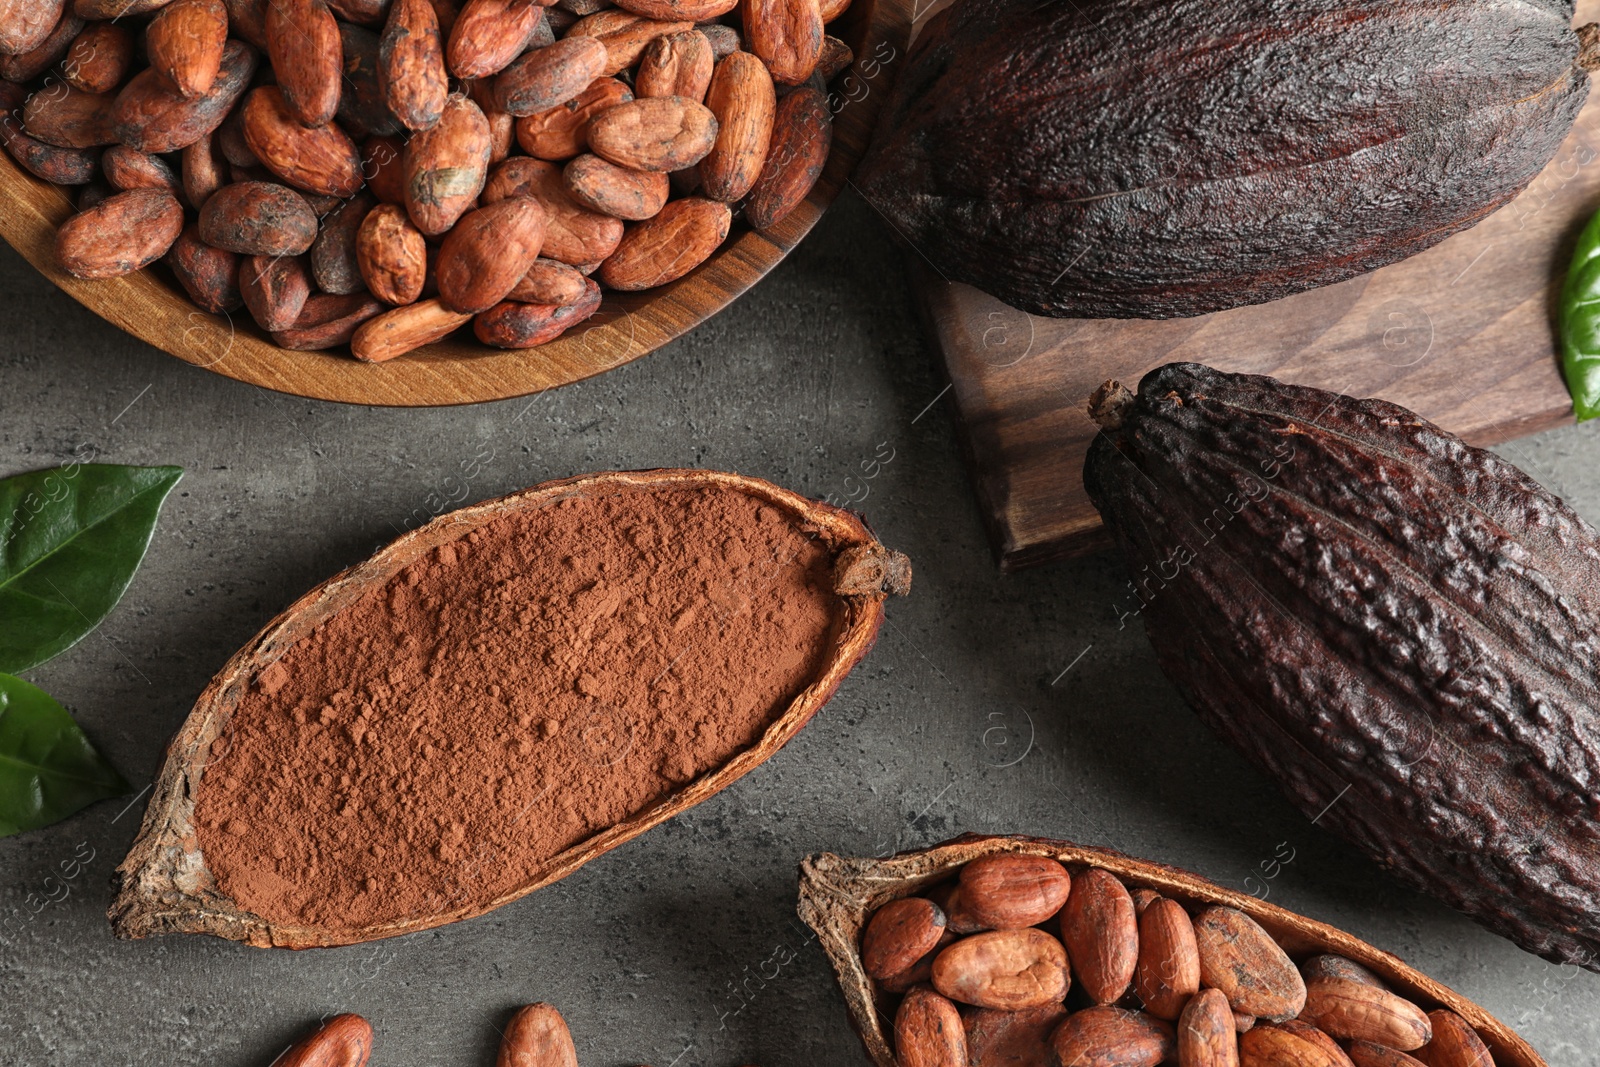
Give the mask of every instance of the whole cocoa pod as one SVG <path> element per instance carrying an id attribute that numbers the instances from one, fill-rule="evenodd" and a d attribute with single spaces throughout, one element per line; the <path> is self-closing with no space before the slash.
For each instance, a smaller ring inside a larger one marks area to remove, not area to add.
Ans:
<path id="1" fill-rule="evenodd" d="M 1160 664 L 1202 718 L 1278 782 L 1301 809 L 1361 848 L 1410 886 L 1432 893 L 1539 956 L 1600 970 L 1600 860 L 1600 679 L 1573 654 L 1600 633 L 1600 533 L 1513 465 L 1463 442 L 1402 407 L 1178 363 L 1146 374 L 1136 395 L 1108 383 L 1090 409 L 1103 428 L 1088 452 L 1084 485 L 1142 585 L 1122 614 L 1142 618 Z"/>

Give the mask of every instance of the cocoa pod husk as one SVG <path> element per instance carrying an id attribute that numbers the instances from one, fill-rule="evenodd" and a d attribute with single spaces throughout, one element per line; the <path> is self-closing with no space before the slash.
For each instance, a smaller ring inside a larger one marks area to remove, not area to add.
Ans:
<path id="1" fill-rule="evenodd" d="M 484 188 L 482 200 L 486 204 L 513 196 L 525 195 L 534 197 L 546 211 L 547 222 L 542 256 L 575 266 L 593 263 L 611 256 L 623 240 L 624 223 L 618 219 L 591 211 L 576 202 L 567 190 L 561 168 L 550 163 L 525 157 L 513 157 L 496 166 Z"/>
<path id="2" fill-rule="evenodd" d="M 427 249 L 424 236 L 414 225 L 403 208 L 388 204 L 379 204 L 365 215 L 355 235 L 355 255 L 366 288 L 378 299 L 393 305 L 405 305 L 415 302 L 421 296 L 427 272 Z"/>
<path id="3" fill-rule="evenodd" d="M 449 230 L 483 190 L 491 152 L 490 130 L 487 119 L 475 103 L 462 94 L 450 96 L 438 122 L 426 130 L 415 133 L 407 143 L 403 155 L 405 204 L 413 222 L 425 235 L 436 236 Z"/>
<path id="4" fill-rule="evenodd" d="M 693 28 L 693 22 L 688 20 L 661 20 L 651 19 L 618 9 L 607 9 L 582 18 L 568 30 L 568 36 L 587 36 L 597 38 L 606 46 L 608 57 L 603 74 L 616 75 L 636 64 L 647 46 L 656 38 L 665 34 L 685 31 Z"/>
<path id="5" fill-rule="evenodd" d="M 787 94 L 776 107 L 772 139 L 764 166 L 745 206 L 745 215 L 753 229 L 766 230 L 780 223 L 805 199 L 821 176 L 832 142 L 832 114 L 824 94 L 808 86 Z"/>
<path id="6" fill-rule="evenodd" d="M 550 305 L 558 307 L 578 303 L 586 293 L 591 283 L 573 267 L 552 259 L 538 257 L 505 299 L 515 302 Z"/>
<path id="7" fill-rule="evenodd" d="M 810 78 L 821 54 L 824 22 L 818 0 L 744 0 L 742 9 L 744 31 L 749 50 L 764 62 L 776 82 L 787 85 L 800 85 Z"/>
<path id="8" fill-rule="evenodd" d="M 135 50 L 135 38 L 130 29 L 120 23 L 97 22 L 87 24 L 71 43 L 61 64 L 62 77 L 69 85 L 86 92 L 110 92 L 122 84 L 132 66 Z"/>
<path id="9" fill-rule="evenodd" d="M 362 171 L 369 191 L 378 201 L 404 205 L 406 184 L 404 156 L 405 141 L 398 137 L 378 136 L 369 139 L 362 145 Z"/>
<path id="10" fill-rule="evenodd" d="M 467 0 L 448 32 L 446 58 L 450 73 L 461 79 L 479 79 L 497 74 L 522 52 L 543 16 L 542 8 L 529 0 Z"/>
<path id="11" fill-rule="evenodd" d="M 726 239 L 731 223 L 731 212 L 727 205 L 700 197 L 687 197 L 671 201 L 654 218 L 635 224 L 625 233 L 616 250 L 600 265 L 599 276 L 608 287 L 626 292 L 667 284 L 682 277 L 706 261 Z"/>
<path id="12" fill-rule="evenodd" d="M 373 1043 L 372 1029 L 365 1019 L 355 1014 L 340 1014 L 326 1021 L 315 1031 L 283 1053 L 271 1067 L 365 1067 L 369 1059 Z"/>
<path id="13" fill-rule="evenodd" d="M 538 201 L 531 197 L 513 197 L 465 213 L 439 247 L 435 272 L 440 300 L 449 310 L 475 315 L 503 301 L 525 275 L 538 256 L 546 228 L 546 215 Z"/>
<path id="14" fill-rule="evenodd" d="M 331 295 L 346 295 L 362 291 L 365 285 L 357 253 L 357 234 L 367 214 L 376 204 L 369 192 L 364 191 L 321 218 L 318 234 L 309 252 L 310 268 L 318 288 Z"/>
<path id="15" fill-rule="evenodd" d="M 1063 1021 L 1050 1038 L 1050 1045 L 1060 1062 L 1085 1067 L 1155 1067 L 1172 1059 L 1178 1050 L 1172 1024 L 1146 1014 L 1103 1004 L 1077 1012 Z"/>
<path id="16" fill-rule="evenodd" d="M 594 153 L 618 165 L 638 170 L 668 172 L 679 171 L 697 164 L 711 149 L 717 137 L 718 123 L 713 113 L 702 104 L 680 97 L 638 98 L 595 115 L 589 130 L 589 146 Z"/>
<path id="17" fill-rule="evenodd" d="M 493 85 L 495 105 L 499 110 L 518 117 L 524 117 L 548 110 L 575 99 L 598 77 L 603 74 L 607 59 L 606 48 L 595 37 L 566 37 L 547 47 L 534 50 L 513 61 L 495 77 Z"/>
<path id="18" fill-rule="evenodd" d="M 0 0 L 0 54 L 11 56 L 26 54 L 43 44 L 60 21 L 66 9 L 63 0 Z"/>
<path id="19" fill-rule="evenodd" d="M 311 294 L 293 327 L 272 333 L 273 342 L 282 348 L 299 351 L 323 350 L 347 344 L 359 326 L 384 311 L 386 307 L 365 292 L 343 295 Z"/>
<path id="20" fill-rule="evenodd" d="M 520 1008 L 505 1027 L 495 1067 L 579 1067 L 575 1047 L 565 1020 L 553 1006 L 542 1002 Z"/>
<path id="21" fill-rule="evenodd" d="M 181 177 L 185 198 L 191 207 L 198 211 L 210 196 L 228 182 L 227 163 L 216 146 L 213 134 L 206 134 L 182 150 L 181 161 Z"/>
<path id="22" fill-rule="evenodd" d="M 183 207 L 169 190 L 144 188 L 118 193 L 67 219 L 58 230 L 55 242 L 56 261 L 72 276 L 84 279 L 118 277 L 142 269 L 165 255 L 184 230 Z"/>
<path id="23" fill-rule="evenodd" d="M 168 87 L 185 99 L 198 97 L 209 91 L 220 69 L 228 35 L 228 12 L 222 0 L 173 0 L 154 15 L 145 32 L 145 47 L 148 63 Z"/>
<path id="24" fill-rule="evenodd" d="M 1139 955 L 1138 921 L 1131 896 L 1120 880 L 1106 871 L 1091 869 L 1072 879 L 1071 893 L 1060 913 L 1061 936 L 1072 963 L 1079 987 L 1097 1005 L 1113 1004 L 1121 998 L 1132 982 Z"/>
<path id="25" fill-rule="evenodd" d="M 242 302 L 262 329 L 272 332 L 291 329 L 298 320 L 311 293 L 311 277 L 305 258 L 284 256 L 253 256 L 242 259 L 239 268 L 239 288 Z"/>
<path id="26" fill-rule="evenodd" d="M 44 143 L 63 148 L 86 149 L 115 143 L 117 139 L 111 124 L 111 109 L 115 99 L 111 94 L 96 94 L 86 93 L 60 83 L 30 95 L 21 113 L 25 132 Z"/>
<path id="27" fill-rule="evenodd" d="M 473 316 L 448 310 L 436 297 L 389 309 L 358 327 L 350 340 L 352 354 L 361 361 L 371 363 L 388 361 L 442 339 L 469 321 Z"/>
<path id="28" fill-rule="evenodd" d="M 777 105 L 775 86 L 767 69 L 754 55 L 738 51 L 716 65 L 706 98 L 706 104 L 718 121 L 718 132 L 712 149 L 700 162 L 702 192 L 709 198 L 731 203 L 740 200 L 753 188 L 763 169 L 771 143 Z"/>
<path id="29" fill-rule="evenodd" d="M 164 188 L 176 194 L 184 192 L 182 182 L 165 160 L 121 145 L 112 145 L 102 153 L 100 163 L 103 173 L 112 186 L 121 191 L 137 188 Z"/>
<path id="30" fill-rule="evenodd" d="M 342 41 L 337 21 L 325 0 L 269 0 L 265 16 L 267 50 L 277 82 L 290 113 L 308 127 L 322 126 L 332 121 L 339 106 L 343 65 Z"/>
<path id="31" fill-rule="evenodd" d="M 901 1002 L 894 1023 L 897 1050 L 902 1067 L 967 1067 L 969 1059 L 966 1037 L 960 1012 L 951 1000 L 926 987 L 916 987 L 909 991 Z"/>
<path id="32" fill-rule="evenodd" d="M 592 316 L 601 306 L 601 291 L 593 281 L 585 278 L 587 287 L 581 299 L 570 305 L 548 305 L 506 301 L 478 315 L 474 321 L 474 333 L 479 341 L 490 346 L 508 349 L 525 349 L 547 343 Z"/>
<path id="33" fill-rule="evenodd" d="M 335 121 L 355 140 L 377 135 L 396 135 L 405 128 L 386 100 L 381 69 L 381 39 L 374 30 L 342 21 L 339 25 L 342 55 L 342 83 Z"/>
<path id="34" fill-rule="evenodd" d="M 243 94 L 256 68 L 258 58 L 255 49 L 241 41 L 230 40 L 225 47 L 221 65 L 210 89 L 198 97 L 186 99 L 163 85 L 160 76 L 148 68 L 135 75 L 117 95 L 111 114 L 115 137 L 122 143 L 145 152 L 160 154 L 184 148 L 216 129 Z"/>
<path id="35" fill-rule="evenodd" d="M 241 110 L 242 129 L 245 141 L 264 166 L 285 183 L 303 191 L 341 198 L 353 196 L 364 184 L 359 149 L 337 124 L 309 127 L 299 123 L 278 86 L 264 86 L 250 91 Z"/>
<path id="36" fill-rule="evenodd" d="M 438 121 L 449 95 L 448 76 L 436 12 L 427 0 L 393 0 L 379 48 L 380 81 L 388 108 L 403 126 L 414 131 L 427 129 Z"/>
<path id="37" fill-rule="evenodd" d="M 1299 972 L 1277 941 L 1250 916 L 1235 908 L 1213 906 L 1195 916 L 1193 923 L 1203 985 L 1222 990 L 1234 1009 L 1269 1022 L 1281 1022 L 1294 1018 L 1305 1006 L 1306 986 Z"/>
<path id="38" fill-rule="evenodd" d="M 638 97 L 679 97 L 703 104 L 713 72 L 715 62 L 710 42 L 697 28 L 663 35 L 654 39 L 645 49 L 634 75 L 635 90 Z"/>
<path id="39" fill-rule="evenodd" d="M 556 161 L 569 159 L 587 150 L 589 125 L 595 115 L 611 107 L 634 99 L 632 89 L 614 77 L 600 77 L 574 99 L 554 108 L 516 120 L 515 131 L 518 143 L 527 154 L 541 160 Z"/>
<path id="40" fill-rule="evenodd" d="M 1218 990 L 1208 989 L 1190 997 L 1182 1009 L 1176 1029 L 1177 1058 L 1182 1067 L 1239 1067 L 1238 1035 L 1234 1016 L 1225 996 Z"/>
<path id="41" fill-rule="evenodd" d="M 300 255 L 309 249 L 317 233 L 317 218 L 308 203 L 295 191 L 285 186 L 263 181 L 245 181 L 223 186 L 207 200 L 199 215 L 200 237 L 209 245 L 246 255 Z"/>
<path id="42" fill-rule="evenodd" d="M 71 46 L 84 30 L 85 22 L 72 11 L 63 11 L 56 24 L 41 42 L 34 48 L 20 54 L 0 55 L 0 79 L 20 83 L 32 81 L 66 56 Z M 116 84 L 98 88 L 91 88 L 75 84 L 64 76 L 68 84 L 87 92 L 106 92 Z"/>
<path id="43" fill-rule="evenodd" d="M 586 154 L 571 160 L 562 171 L 567 190 L 576 202 L 590 210 L 628 221 L 639 221 L 653 217 L 660 212 L 668 200 L 670 185 L 667 175 L 660 172 L 646 172 L 618 166 L 596 155 Z"/>
<path id="44" fill-rule="evenodd" d="M 208 245 L 200 238 L 197 225 L 186 225 L 163 259 L 192 301 L 203 310 L 215 314 L 222 314 L 240 307 L 243 301 L 240 289 L 240 256 Z"/>

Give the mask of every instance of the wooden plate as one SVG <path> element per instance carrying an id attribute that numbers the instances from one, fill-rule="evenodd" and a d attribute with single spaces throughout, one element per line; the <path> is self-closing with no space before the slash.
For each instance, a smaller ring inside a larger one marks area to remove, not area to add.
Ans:
<path id="1" fill-rule="evenodd" d="M 1343 956 L 1372 970 L 1395 991 L 1427 1011 L 1444 1007 L 1463 1017 L 1487 1045 L 1499 1067 L 1548 1067 L 1545 1061 L 1519 1035 L 1485 1009 L 1390 954 L 1346 932 L 1251 896 L 1229 890 L 1184 870 L 1125 856 L 1115 851 L 1048 839 L 967 834 L 944 844 L 883 859 L 845 858 L 829 853 L 811 856 L 801 864 L 798 915 L 812 928 L 837 975 L 852 1025 L 856 1028 L 875 1067 L 901 1067 L 891 1047 L 889 1020 L 880 1017 L 876 986 L 861 967 L 858 944 L 869 915 L 881 905 L 951 877 L 959 867 L 981 856 L 1004 852 L 1050 856 L 1071 867 L 1099 867 L 1117 876 L 1130 888 L 1150 888 L 1187 906 L 1225 905 L 1243 912 L 1262 925 L 1296 962 L 1323 952 Z"/>
<path id="2" fill-rule="evenodd" d="M 67 191 L 38 180 L 0 152 L 0 234 L 52 282 L 95 313 L 141 339 L 185 361 L 241 381 L 300 396 L 371 405 L 428 406 L 470 403 L 531 394 L 593 376 L 643 356 L 707 320 L 767 274 L 798 244 L 843 187 L 864 149 L 908 38 L 914 0 L 855 0 L 851 10 L 828 28 L 856 51 L 856 65 L 833 82 L 834 146 L 822 176 L 807 200 L 771 230 L 758 232 L 736 225 L 735 236 L 705 264 L 681 280 L 644 294 L 608 294 L 602 308 L 588 323 L 537 349 L 509 352 L 481 346 L 468 332 L 384 364 L 362 365 L 343 352 L 294 352 L 276 347 L 242 310 L 225 317 L 208 314 L 194 307 L 162 268 L 110 280 L 80 281 L 63 272 L 53 260 L 54 230 L 74 211 Z"/>

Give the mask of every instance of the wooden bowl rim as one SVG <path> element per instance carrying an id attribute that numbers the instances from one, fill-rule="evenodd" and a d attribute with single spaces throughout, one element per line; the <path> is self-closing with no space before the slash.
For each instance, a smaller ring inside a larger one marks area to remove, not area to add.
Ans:
<path id="1" fill-rule="evenodd" d="M 1131 857 L 1117 851 L 1052 838 L 967 834 L 929 848 L 903 852 L 887 859 L 847 858 L 829 852 L 810 856 L 801 863 L 798 914 L 815 932 L 837 976 L 851 1021 L 876 1067 L 900 1067 L 879 1018 L 871 981 L 861 967 L 858 944 L 869 914 L 882 904 L 953 876 L 957 868 L 978 857 L 1003 852 L 1050 856 L 1069 866 L 1096 866 L 1116 875 L 1131 888 L 1149 887 L 1184 904 L 1226 905 L 1245 913 L 1262 925 L 1297 961 L 1318 952 L 1332 952 L 1364 965 L 1425 1010 L 1444 1006 L 1462 1016 L 1487 1044 L 1499 1067 L 1549 1067 L 1538 1053 L 1512 1029 L 1482 1007 L 1391 954 L 1347 932 L 1247 894 L 1230 890 L 1187 870 Z"/>
<path id="2" fill-rule="evenodd" d="M 638 812 L 548 858 L 521 883 L 492 900 L 469 901 L 436 914 L 346 930 L 272 921 L 243 909 L 216 888 L 191 822 L 212 742 L 223 735 L 233 710 L 258 674 L 322 622 L 372 592 L 414 560 L 508 514 L 538 510 L 574 497 L 635 489 L 720 488 L 753 497 L 785 512 L 796 528 L 824 542 L 836 556 L 849 547 L 879 545 L 860 516 L 758 479 L 725 472 L 670 468 L 644 471 L 609 471 L 551 481 L 449 513 L 401 536 L 367 559 L 325 580 L 284 609 L 228 660 L 206 688 L 169 745 L 138 835 L 115 874 L 116 891 L 108 914 L 118 937 L 135 938 L 167 933 L 206 933 L 263 947 L 305 948 L 352 944 L 407 934 L 481 915 L 567 876 L 589 861 L 712 796 L 764 762 L 805 726 L 872 646 L 884 616 L 884 595 L 840 595 L 841 615 L 820 669 L 785 708 L 776 708 L 756 743 Z"/>
<path id="3" fill-rule="evenodd" d="M 361 364 L 342 351 L 297 352 L 277 347 L 243 310 L 217 316 L 198 310 L 169 278 L 148 269 L 120 278 L 84 281 L 65 273 L 54 260 L 54 231 L 74 211 L 67 191 L 31 176 L 6 153 L 0 151 L 0 234 L 52 283 L 95 313 L 134 336 L 186 362 L 242 382 L 295 396 L 352 404 L 399 407 L 460 405 L 526 396 L 593 377 L 642 357 L 709 320 L 771 271 L 803 239 L 844 186 L 865 148 L 910 33 L 913 5 L 907 0 L 859 0 L 829 29 L 855 49 L 856 64 L 834 81 L 836 109 L 833 143 L 821 177 L 805 201 L 770 230 L 758 232 L 736 222 L 736 235 L 694 272 L 668 285 L 640 294 L 608 293 L 597 316 L 547 345 L 515 352 L 496 349 L 456 336 L 383 364 Z"/>

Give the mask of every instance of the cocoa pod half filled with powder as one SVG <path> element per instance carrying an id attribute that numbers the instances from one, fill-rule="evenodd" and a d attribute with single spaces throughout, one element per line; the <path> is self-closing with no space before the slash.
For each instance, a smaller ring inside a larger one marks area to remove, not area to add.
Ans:
<path id="1" fill-rule="evenodd" d="M 198 931 L 263 946 L 300 947 L 346 944 L 413 932 L 480 914 L 569 874 L 584 863 L 717 792 L 768 758 L 810 719 L 874 642 L 887 593 L 907 591 L 910 564 L 878 543 L 857 516 L 756 480 L 712 471 L 610 472 L 550 483 L 437 518 L 300 598 L 235 655 L 210 684 L 170 746 L 140 833 L 119 871 L 110 918 L 119 937 Z"/>

